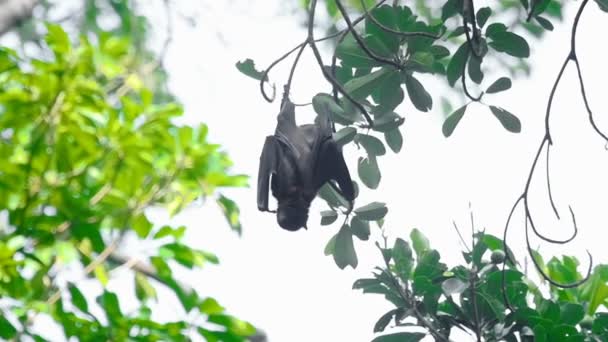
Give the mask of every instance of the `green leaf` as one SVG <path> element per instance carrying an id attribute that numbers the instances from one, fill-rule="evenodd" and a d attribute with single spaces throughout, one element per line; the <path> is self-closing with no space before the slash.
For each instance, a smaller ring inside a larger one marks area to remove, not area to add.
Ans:
<path id="1" fill-rule="evenodd" d="M 521 130 L 521 124 L 518 118 L 509 112 L 499 107 L 490 106 L 491 111 L 496 117 L 500 121 L 504 128 L 513 133 L 519 133 Z"/>
<path id="2" fill-rule="evenodd" d="M 331 210 L 326 210 L 321 212 L 321 225 L 329 225 L 336 221 L 338 215 L 335 211 Z"/>
<path id="3" fill-rule="evenodd" d="M 367 158 L 359 157 L 358 164 L 358 173 L 360 178 L 364 185 L 371 189 L 376 189 L 380 183 L 381 177 L 380 169 L 379 169 L 376 158 L 373 156 L 368 156 Z"/>
<path id="4" fill-rule="evenodd" d="M 327 243 L 324 249 L 324 255 L 328 256 L 333 254 L 335 250 L 335 245 L 338 234 L 337 234 L 333 236 L 332 237 Z"/>
<path id="5" fill-rule="evenodd" d="M 14 338 L 16 336 L 17 332 L 16 328 L 5 318 L 3 314 L 1 315 L 0 316 L 0 337 L 1 337 L 7 340 L 10 339 Z"/>
<path id="6" fill-rule="evenodd" d="M 410 238 L 417 256 L 420 257 L 427 251 L 430 250 L 430 244 L 428 239 L 423 235 L 421 231 L 416 228 L 415 228 L 411 231 L 410 235 Z"/>
<path id="7" fill-rule="evenodd" d="M 387 335 L 379 336 L 373 339 L 372 342 L 417 342 L 423 339 L 426 335 L 425 333 L 413 332 L 401 332 L 399 333 L 395 333 Z"/>
<path id="8" fill-rule="evenodd" d="M 397 128 L 384 133 L 386 143 L 393 152 L 396 153 L 400 152 L 401 149 L 403 144 L 403 137 L 399 129 Z"/>
<path id="9" fill-rule="evenodd" d="M 226 220 L 230 226 L 232 230 L 241 235 L 242 229 L 240 218 L 240 211 L 238 205 L 234 201 L 229 198 L 223 195 L 219 195 L 216 202 L 222 211 Z"/>
<path id="10" fill-rule="evenodd" d="M 571 325 L 575 325 L 579 323 L 584 317 L 585 311 L 582 305 L 574 303 L 566 303 L 561 306 L 560 312 L 561 310 L 560 319 L 563 323 Z"/>
<path id="11" fill-rule="evenodd" d="M 357 134 L 357 130 L 353 127 L 344 127 L 332 135 L 336 143 L 341 147 L 349 143 L 354 140 L 354 138 Z"/>
<path id="12" fill-rule="evenodd" d="M 245 75 L 257 80 L 261 80 L 264 76 L 264 72 L 256 69 L 255 64 L 253 60 L 248 58 L 243 61 L 239 61 L 236 63 L 236 67 L 241 73 L 245 74 Z M 265 82 L 269 79 L 266 77 Z"/>
<path id="13" fill-rule="evenodd" d="M 335 248 L 333 253 L 334 259 L 338 267 L 342 269 L 349 265 L 354 269 L 357 267 L 358 262 L 356 253 L 354 249 L 353 240 L 351 231 L 345 223 L 341 228 L 336 237 L 335 244 Z"/>
<path id="14" fill-rule="evenodd" d="M 149 298 L 157 298 L 156 292 L 155 288 L 151 285 L 146 276 L 140 273 L 135 273 L 135 290 L 136 296 L 140 301 L 144 301 Z"/>
<path id="15" fill-rule="evenodd" d="M 514 33 L 505 31 L 495 33 L 492 37 L 492 42 L 489 43 L 489 45 L 499 52 L 503 52 L 515 57 L 524 58 L 529 57 L 530 53 L 530 49 L 528 44 L 525 39 Z"/>
<path id="16" fill-rule="evenodd" d="M 362 50 L 350 32 L 346 37 L 336 48 L 336 55 L 342 62 L 343 66 L 355 68 L 369 68 L 381 66 L 383 62 L 379 62 L 367 55 L 365 51 Z M 376 37 L 364 37 L 365 43 L 378 55 L 385 56 L 390 53 L 390 50 Z"/>
<path id="17" fill-rule="evenodd" d="M 397 238 L 395 242 L 394 246 L 392 250 L 392 257 L 395 263 L 395 271 L 396 273 L 402 281 L 406 282 L 410 279 L 414 263 L 412 256 L 412 251 L 408 243 L 401 238 Z"/>
<path id="18" fill-rule="evenodd" d="M 144 213 L 142 213 L 133 218 L 132 223 L 132 229 L 137 233 L 138 237 L 143 238 L 147 237 L 151 230 L 153 226 L 151 222 L 149 221 Z"/>
<path id="19" fill-rule="evenodd" d="M 492 13 L 492 12 L 491 8 L 487 7 L 481 7 L 477 12 L 476 17 L 479 28 L 483 28 L 483 27 Z"/>
<path id="20" fill-rule="evenodd" d="M 490 85 L 486 91 L 486 93 L 490 94 L 499 92 L 507 90 L 511 88 L 512 84 L 511 79 L 507 77 L 502 77 L 498 79 L 491 85 Z"/>
<path id="21" fill-rule="evenodd" d="M 385 154 L 386 150 L 382 142 L 377 138 L 373 136 L 365 134 L 358 133 L 355 138 L 355 142 L 363 146 L 363 147 L 367 152 L 370 156 L 380 156 Z"/>
<path id="22" fill-rule="evenodd" d="M 388 210 L 385 203 L 379 202 L 373 202 L 358 208 L 354 210 L 354 211 L 358 218 L 368 221 L 376 221 L 382 219 L 387 214 Z"/>
<path id="23" fill-rule="evenodd" d="M 68 283 L 68 287 L 73 305 L 83 312 L 88 312 L 88 304 L 86 299 L 80 290 L 72 283 Z"/>
<path id="24" fill-rule="evenodd" d="M 391 74 L 396 71 L 390 69 L 386 67 L 383 67 L 379 69 L 363 76 L 357 77 L 350 80 L 344 85 L 344 89 L 352 96 L 356 99 L 362 100 L 366 98 L 371 95 L 374 90 L 382 85 L 385 81 L 391 77 Z"/>
<path id="25" fill-rule="evenodd" d="M 464 105 L 464 106 L 453 112 L 444 122 L 442 127 L 442 131 L 445 137 L 449 137 L 452 134 L 459 122 L 461 120 L 465 113 L 467 105 Z"/>
<path id="26" fill-rule="evenodd" d="M 502 23 L 493 23 L 486 28 L 486 36 L 490 38 L 492 38 L 496 35 L 507 31 L 507 27 Z"/>
<path id="27" fill-rule="evenodd" d="M 123 315 L 120 308 L 118 298 L 116 294 L 108 291 L 104 291 L 101 295 L 97 297 L 97 301 L 104 310 L 107 318 L 110 322 L 116 322 L 121 319 Z"/>
<path id="28" fill-rule="evenodd" d="M 432 98 L 421 83 L 417 79 L 410 75 L 406 73 L 404 80 L 409 97 L 412 102 L 417 109 L 423 112 L 426 112 L 432 109 L 432 105 L 433 103 Z"/>
<path id="29" fill-rule="evenodd" d="M 549 31 L 553 31 L 554 27 L 552 23 L 547 19 L 543 17 L 539 16 L 534 16 L 535 20 L 545 29 Z M 608 1 L 607 2 L 608 4 Z"/>
<path id="30" fill-rule="evenodd" d="M 370 233 L 370 229 L 369 222 L 361 219 L 357 216 L 356 216 L 351 219 L 350 225 L 352 233 L 358 238 L 363 241 L 367 241 L 369 239 Z"/>
<path id="31" fill-rule="evenodd" d="M 478 58 L 475 56 L 471 56 L 468 61 L 468 73 L 471 80 L 478 84 L 482 82 L 484 75 L 482 71 L 481 70 L 481 64 L 483 60 L 482 58 Z"/>
<path id="32" fill-rule="evenodd" d="M 445 47 L 440 45 L 433 45 L 429 50 L 431 54 L 433 54 L 435 60 L 438 60 L 446 57 L 450 55 L 450 51 Z"/>
<path id="33" fill-rule="evenodd" d="M 332 96 L 328 94 L 320 93 L 314 96 L 312 100 L 313 107 L 316 113 L 322 116 L 329 117 L 333 121 L 345 125 L 350 125 L 355 121 L 355 117 L 352 116 L 345 112 L 341 106 L 337 104 Z"/>
<path id="34" fill-rule="evenodd" d="M 453 87 L 455 83 L 461 76 L 469 56 L 469 48 L 466 42 L 460 46 L 454 54 L 448 65 L 447 70 L 447 75 L 448 83 Z"/>
<path id="35" fill-rule="evenodd" d="M 210 315 L 220 314 L 225 311 L 224 307 L 223 307 L 218 303 L 216 299 L 209 297 L 207 298 L 206 298 L 200 303 L 198 307 L 201 312 L 205 314 Z"/>
<path id="36" fill-rule="evenodd" d="M 400 116 L 393 112 L 391 113 L 387 113 L 383 115 L 378 118 L 374 118 L 373 130 L 381 132 L 387 132 L 396 129 L 404 123 L 404 118 Z"/>
<path id="37" fill-rule="evenodd" d="M 375 333 L 379 332 L 383 332 L 397 312 L 398 312 L 398 309 L 393 309 L 381 316 L 374 326 L 373 330 Z"/>
<path id="38" fill-rule="evenodd" d="M 608 12 L 608 0 L 596 0 L 596 2 L 601 10 L 605 12 Z"/>
<path id="39" fill-rule="evenodd" d="M 61 57 L 69 52 L 71 48 L 71 44 L 68 36 L 66 32 L 62 29 L 60 25 L 50 23 L 46 25 L 48 31 L 45 39 L 50 48 L 51 48 L 57 57 Z"/>

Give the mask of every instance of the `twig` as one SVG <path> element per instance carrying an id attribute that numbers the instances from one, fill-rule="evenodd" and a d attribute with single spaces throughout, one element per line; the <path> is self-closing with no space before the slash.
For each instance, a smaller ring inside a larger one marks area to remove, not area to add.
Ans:
<path id="1" fill-rule="evenodd" d="M 323 61 L 318 48 L 315 42 L 313 28 L 316 4 L 317 4 L 317 0 L 312 0 L 309 14 L 308 33 L 307 40 L 320 67 L 324 76 L 335 88 L 339 92 L 356 106 L 361 112 L 364 116 L 368 123 L 369 127 L 373 127 L 373 121 L 371 117 L 363 105 L 353 98 L 342 86 L 326 69 L 324 65 Z"/>
<path id="2" fill-rule="evenodd" d="M 366 44 L 363 39 L 355 29 L 347 12 L 340 0 L 335 0 L 338 9 L 342 15 L 344 20 L 347 25 L 348 29 L 361 49 L 365 52 L 365 54 L 371 58 L 379 63 L 390 65 L 400 70 L 403 68 L 403 64 L 393 61 L 395 60 L 388 59 L 378 55 L 369 48 Z M 309 22 L 309 27 L 311 24 Z"/>
<path id="3" fill-rule="evenodd" d="M 433 39 L 437 39 L 441 38 L 441 35 L 435 35 L 431 33 L 425 32 L 406 32 L 398 30 L 393 29 L 384 25 L 377 20 L 369 11 L 365 3 L 365 0 L 361 0 L 360 2 L 365 14 L 367 18 L 381 29 L 386 32 L 394 34 L 405 37 L 416 37 L 416 36 L 432 38 Z"/>

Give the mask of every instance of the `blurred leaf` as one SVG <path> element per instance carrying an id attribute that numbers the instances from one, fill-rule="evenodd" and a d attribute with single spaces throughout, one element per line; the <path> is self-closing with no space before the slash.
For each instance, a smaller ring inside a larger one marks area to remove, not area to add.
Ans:
<path id="1" fill-rule="evenodd" d="M 498 32 L 492 35 L 492 41 L 488 44 L 499 52 L 504 52 L 512 56 L 521 58 L 525 58 L 529 57 L 530 53 L 530 49 L 528 44 L 525 39 L 520 36 L 516 34 L 511 32 L 504 31 L 502 32 Z"/>
<path id="2" fill-rule="evenodd" d="M 258 80 L 262 80 L 264 73 L 263 71 L 258 71 L 255 66 L 254 61 L 251 59 L 247 59 L 243 61 L 238 61 L 236 64 L 236 68 L 242 73 L 254 79 Z M 265 82 L 269 79 L 266 77 Z"/>
<path id="3" fill-rule="evenodd" d="M 454 54 L 448 65 L 447 70 L 447 77 L 449 84 L 453 87 L 455 83 L 461 76 L 469 56 L 469 48 L 466 42 L 460 46 Z"/>
<path id="4" fill-rule="evenodd" d="M 353 234 L 354 235 L 361 240 L 366 241 L 369 239 L 370 233 L 370 229 L 369 222 L 361 219 L 357 216 L 354 216 L 351 220 L 351 230 Z"/>
<path id="5" fill-rule="evenodd" d="M 410 234 L 410 238 L 417 256 L 421 257 L 425 252 L 430 250 L 430 244 L 427 238 L 423 235 L 421 231 L 416 228 L 413 228 Z"/>

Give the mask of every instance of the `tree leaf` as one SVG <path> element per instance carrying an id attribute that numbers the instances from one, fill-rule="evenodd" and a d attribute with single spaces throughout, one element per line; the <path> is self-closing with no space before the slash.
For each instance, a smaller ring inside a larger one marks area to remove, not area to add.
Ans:
<path id="1" fill-rule="evenodd" d="M 255 64 L 253 60 L 248 58 L 243 61 L 239 61 L 236 63 L 236 67 L 241 73 L 245 74 L 245 75 L 257 80 L 262 80 L 264 73 L 263 71 L 258 71 L 255 66 Z M 265 82 L 269 79 L 266 77 Z"/>
<path id="2" fill-rule="evenodd" d="M 405 282 L 409 281 L 410 279 L 414 263 L 412 256 L 412 251 L 408 243 L 401 238 L 397 238 L 395 242 L 394 246 L 392 250 L 392 257 L 395 263 L 395 271 L 401 280 Z"/>
<path id="3" fill-rule="evenodd" d="M 469 49 L 468 45 L 465 41 L 457 50 L 454 54 L 448 65 L 447 70 L 447 75 L 448 83 L 453 87 L 455 83 L 462 75 L 463 70 L 469 56 Z"/>
<path id="4" fill-rule="evenodd" d="M 335 211 L 331 210 L 325 210 L 320 213 L 321 215 L 321 225 L 329 225 L 336 221 L 338 215 Z"/>
<path id="5" fill-rule="evenodd" d="M 535 20 L 545 29 L 549 31 L 553 31 L 554 27 L 552 23 L 547 19 L 543 17 L 539 16 L 534 16 Z M 608 1 L 607 2 L 608 4 Z"/>
<path id="6" fill-rule="evenodd" d="M 370 73 L 359 77 L 356 77 L 350 80 L 344 85 L 344 89 L 352 96 L 356 99 L 362 100 L 368 97 L 376 88 L 381 87 L 384 82 L 391 77 L 392 73 L 397 72 L 386 67 L 383 67 Z"/>
<path id="7" fill-rule="evenodd" d="M 376 189 L 380 183 L 381 177 L 380 169 L 379 169 L 376 158 L 373 156 L 369 156 L 366 158 L 360 157 L 358 163 L 358 173 L 360 178 L 364 185 L 371 189 Z"/>
<path id="8" fill-rule="evenodd" d="M 335 250 L 335 246 L 336 240 L 338 234 L 335 234 L 327 243 L 324 249 L 324 255 L 328 256 L 333 254 Z"/>
<path id="9" fill-rule="evenodd" d="M 376 323 L 373 330 L 375 333 L 379 332 L 383 332 L 397 312 L 398 312 L 398 309 L 393 309 L 381 316 Z"/>
<path id="10" fill-rule="evenodd" d="M 1 315 L 0 316 L 0 337 L 1 337 L 7 340 L 14 338 L 16 336 L 17 332 L 16 328 L 5 318 L 3 314 Z"/>
<path id="11" fill-rule="evenodd" d="M 335 248 L 333 253 L 334 259 L 338 267 L 342 269 L 349 265 L 354 269 L 357 267 L 358 262 L 356 253 L 354 249 L 352 234 L 349 226 L 345 224 L 341 228 L 336 237 L 335 244 Z"/>
<path id="12" fill-rule="evenodd" d="M 68 287 L 73 305 L 77 307 L 80 311 L 84 312 L 88 312 L 88 304 L 86 299 L 82 293 L 73 283 L 68 283 Z"/>
<path id="13" fill-rule="evenodd" d="M 492 38 L 496 35 L 507 31 L 507 27 L 502 23 L 493 23 L 486 28 L 486 33 L 485 33 L 487 37 Z"/>
<path id="14" fill-rule="evenodd" d="M 414 250 L 415 251 L 417 256 L 420 257 L 427 251 L 430 250 L 430 244 L 428 239 L 423 235 L 421 231 L 416 228 L 415 228 L 411 231 L 410 236 L 410 238 L 412 242 Z"/>
<path id="15" fill-rule="evenodd" d="M 560 311 L 560 319 L 563 323 L 571 325 L 577 325 L 584 317 L 585 311 L 582 305 L 574 303 L 566 303 L 561 306 Z"/>
<path id="16" fill-rule="evenodd" d="M 336 143 L 341 147 L 349 143 L 353 140 L 357 133 L 357 130 L 353 127 L 344 127 L 337 132 L 333 134 L 333 137 Z"/>
<path id="17" fill-rule="evenodd" d="M 481 70 L 481 64 L 483 60 L 483 58 L 478 58 L 475 56 L 471 56 L 468 61 L 468 73 L 471 80 L 478 84 L 482 82 L 484 75 L 482 71 Z"/>
<path id="18" fill-rule="evenodd" d="M 511 32 L 504 31 L 493 34 L 492 38 L 492 42 L 489 43 L 489 45 L 499 52 L 503 52 L 515 57 L 524 58 L 529 57 L 530 53 L 530 49 L 528 44 L 526 40 L 520 36 L 516 34 Z"/>
<path id="19" fill-rule="evenodd" d="M 412 102 L 417 109 L 423 112 L 426 112 L 432 109 L 432 105 L 433 103 L 432 98 L 421 83 L 417 79 L 410 75 L 406 73 L 404 80 L 409 97 Z"/>
<path id="20" fill-rule="evenodd" d="M 380 156 L 385 154 L 386 150 L 382 142 L 377 138 L 373 136 L 365 134 L 357 134 L 355 138 L 355 142 L 360 143 L 370 156 Z"/>
<path id="21" fill-rule="evenodd" d="M 329 118 L 333 121 L 339 123 L 343 125 L 348 125 L 353 124 L 356 118 L 352 116 L 345 112 L 341 106 L 337 104 L 332 96 L 328 94 L 322 93 L 318 93 L 313 97 L 312 102 L 314 110 L 317 114 L 321 115 L 321 117 L 325 116 Z"/>
<path id="22" fill-rule="evenodd" d="M 511 132 L 515 133 L 519 133 L 521 130 L 521 124 L 519 120 L 516 116 L 505 110 L 499 107 L 490 106 L 491 111 L 496 117 L 500 121 L 504 128 Z"/>
<path id="23" fill-rule="evenodd" d="M 373 339 L 372 342 L 417 342 L 423 339 L 426 335 L 425 333 L 413 332 L 398 332 L 400 333 L 395 333 L 387 335 L 379 336 Z"/>
<path id="24" fill-rule="evenodd" d="M 357 216 L 354 216 L 351 220 L 350 225 L 352 233 L 358 238 L 363 241 L 367 241 L 369 239 L 370 233 L 370 229 L 369 222 L 361 219 Z"/>
<path id="25" fill-rule="evenodd" d="M 396 153 L 400 152 L 401 149 L 403 144 L 403 138 L 401 133 L 399 129 L 397 128 L 395 129 L 394 129 L 384 133 L 386 143 L 393 152 Z"/>
<path id="26" fill-rule="evenodd" d="M 387 132 L 391 130 L 396 129 L 404 123 L 404 118 L 400 116 L 393 112 L 387 113 L 378 118 L 374 118 L 373 130 L 381 132 Z"/>
<path id="27" fill-rule="evenodd" d="M 450 137 L 453 132 L 465 113 L 467 105 L 464 105 L 464 106 L 453 112 L 444 122 L 442 127 L 442 131 L 445 137 Z"/>
<path id="28" fill-rule="evenodd" d="M 387 214 L 388 210 L 385 203 L 379 202 L 373 202 L 358 208 L 354 210 L 355 213 L 360 219 L 368 221 L 376 221 L 382 219 Z"/>
<path id="29" fill-rule="evenodd" d="M 476 17 L 479 28 L 483 28 L 483 27 L 492 13 L 492 11 L 490 7 L 481 7 L 477 12 Z"/>
<path id="30" fill-rule="evenodd" d="M 605 12 L 608 12 L 608 0 L 596 0 L 596 2 L 601 10 Z"/>
<path id="31" fill-rule="evenodd" d="M 490 94 L 499 92 L 507 90 L 511 88 L 512 84 L 511 79 L 507 77 L 502 77 L 498 79 L 495 82 L 487 88 L 486 93 Z"/>

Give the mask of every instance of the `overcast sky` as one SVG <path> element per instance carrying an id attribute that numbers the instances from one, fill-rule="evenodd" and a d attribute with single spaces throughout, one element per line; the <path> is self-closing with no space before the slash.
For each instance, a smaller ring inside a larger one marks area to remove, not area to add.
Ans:
<path id="1" fill-rule="evenodd" d="M 203 11 L 197 28 L 192 29 L 177 21 L 168 61 L 172 88 L 186 107 L 185 123 L 206 122 L 210 127 L 210 139 L 223 145 L 235 163 L 234 172 L 250 174 L 252 187 L 228 192 L 241 208 L 244 233 L 240 238 L 229 231 L 219 211 L 211 205 L 191 208 L 174 218 L 173 222 L 189 226 L 186 242 L 218 254 L 222 265 L 194 273 L 183 271 L 183 278 L 206 295 L 214 296 L 232 313 L 264 329 L 272 342 L 339 341 L 371 341 L 374 322 L 392 306 L 380 297 L 351 290 L 352 282 L 369 274 L 381 261 L 372 241 L 380 237 L 377 229 L 369 242 L 356 244 L 360 262 L 357 269 L 338 270 L 331 258 L 323 256 L 323 247 L 340 226 L 320 227 L 317 212 L 324 208 L 319 201 L 314 202 L 308 230 L 292 233 L 280 230 L 273 215 L 257 212 L 254 186 L 257 175 L 258 160 L 265 136 L 273 132 L 279 103 L 267 104 L 260 95 L 257 83 L 239 73 L 233 65 L 239 60 L 252 57 L 261 69 L 305 38 L 305 32 L 292 13 L 283 13 L 279 0 L 238 1 L 227 11 L 225 1 L 216 1 Z M 476 226 L 498 236 L 502 233 L 507 215 L 515 199 L 521 194 L 533 156 L 543 136 L 543 120 L 548 94 L 569 46 L 569 31 L 576 4 L 568 2 L 565 25 L 560 25 L 540 44 L 532 44 L 532 77 L 517 79 L 510 91 L 486 98 L 487 102 L 505 107 L 522 119 L 522 134 L 507 133 L 485 106 L 470 106 L 453 135 L 447 140 L 441 133 L 442 116 L 438 102 L 443 88 L 426 85 L 435 101 L 433 113 L 420 113 L 407 104 L 396 111 L 407 119 L 401 130 L 405 138 L 402 152 L 381 157 L 382 183 L 377 191 L 364 191 L 358 205 L 374 200 L 386 202 L 390 208 L 385 224 L 391 237 L 407 237 L 414 226 L 421 229 L 449 265 L 459 264 L 461 247 L 451 223 L 453 219 L 465 233 L 469 231 L 469 202 L 475 215 Z M 608 262 L 606 247 L 608 173 L 608 154 L 603 143 L 589 128 L 572 64 L 558 90 L 551 122 L 555 144 L 551 163 L 553 191 L 559 209 L 565 211 L 570 203 L 576 212 L 580 230 L 578 238 L 571 244 L 557 248 L 535 240 L 546 260 L 555 252 L 578 256 L 586 270 L 585 247 L 590 250 L 599 264 Z M 608 131 L 606 81 L 608 77 L 605 54 L 600 44 L 606 30 L 606 15 L 590 2 L 579 27 L 578 50 L 590 102 L 600 126 Z M 296 72 L 293 91 L 294 102 L 308 102 L 316 92 L 330 90 L 308 51 Z M 538 213 L 539 229 L 555 238 L 566 238 L 570 233 L 569 221 L 557 222 L 549 216 L 543 177 L 538 177 L 531 200 Z M 520 260 L 525 257 L 521 209 L 511 229 L 509 241 Z M 171 297 L 163 299 L 157 317 L 168 320 L 180 313 L 179 306 Z M 278 67 L 270 76 L 280 89 L 290 63 Z M 352 174 L 356 174 L 355 159 L 364 152 L 348 147 L 345 152 Z M 110 288 L 115 290 L 133 283 L 121 279 L 112 281 Z M 488 72 L 488 82 L 506 74 Z M 168 218 L 155 211 L 153 216 L 160 222 Z M 311 113 L 312 109 L 303 107 L 297 117 Z M 432 77 L 420 77 L 424 83 L 432 85 Z M 159 24 L 164 17 L 157 12 Z"/>

